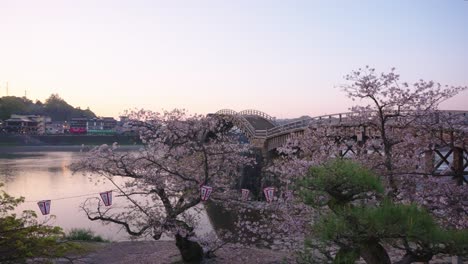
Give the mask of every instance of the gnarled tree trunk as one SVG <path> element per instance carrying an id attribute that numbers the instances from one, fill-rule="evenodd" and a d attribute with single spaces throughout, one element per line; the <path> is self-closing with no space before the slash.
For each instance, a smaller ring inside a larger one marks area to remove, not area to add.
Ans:
<path id="1" fill-rule="evenodd" d="M 201 263 L 201 262 L 203 258 L 203 250 L 201 246 L 196 242 L 192 241 L 186 236 L 185 237 L 179 234 L 175 234 L 176 241 L 176 245 L 180 252 L 182 257 L 183 261 L 187 263 Z"/>
<path id="2" fill-rule="evenodd" d="M 386 250 L 384 249 L 382 245 L 375 241 L 370 241 L 366 243 L 363 243 L 360 247 L 360 254 L 361 256 L 367 264 L 391 264 L 391 261 L 388 255 Z"/>

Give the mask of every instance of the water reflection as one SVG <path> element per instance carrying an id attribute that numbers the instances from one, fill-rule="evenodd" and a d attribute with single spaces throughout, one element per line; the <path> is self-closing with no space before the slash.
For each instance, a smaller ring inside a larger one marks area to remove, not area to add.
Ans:
<path id="1" fill-rule="evenodd" d="M 42 216 L 37 205 L 37 201 L 48 199 L 52 200 L 51 205 L 51 213 L 57 217 L 49 223 L 63 227 L 67 231 L 73 228 L 89 228 L 105 238 L 112 240 L 128 240 L 128 234 L 118 226 L 113 224 L 105 225 L 97 221 L 89 221 L 80 206 L 87 198 L 98 197 L 99 192 L 115 189 L 112 183 L 99 176 L 93 175 L 93 182 L 86 176 L 80 173 L 73 174 L 69 168 L 70 164 L 80 158 L 84 154 L 77 152 L 36 152 L 34 153 L 22 153 L 13 157 L 0 156 L 0 181 L 5 183 L 4 190 L 11 195 L 25 197 L 26 202 L 16 208 L 18 212 L 29 209 L 36 211 L 39 216 L 39 221 L 47 218 Z M 123 197 L 114 197 L 113 210 L 119 210 L 126 202 Z M 207 226 L 208 220 L 202 215 L 204 224 L 202 224 L 204 231 L 208 231 L 212 228 Z"/>
<path id="2" fill-rule="evenodd" d="M 0 167 L 0 182 L 7 183 L 13 180 L 14 180 L 14 169 L 13 169 L 11 164 L 1 164 Z"/>

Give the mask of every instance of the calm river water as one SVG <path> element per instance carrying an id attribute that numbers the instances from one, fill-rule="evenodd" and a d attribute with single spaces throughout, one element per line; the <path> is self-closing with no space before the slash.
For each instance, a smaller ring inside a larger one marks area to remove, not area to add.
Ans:
<path id="1" fill-rule="evenodd" d="M 47 218 L 41 214 L 36 201 L 51 199 L 51 214 L 57 216 L 48 224 L 61 226 L 66 232 L 73 228 L 88 228 L 105 238 L 116 241 L 128 240 L 129 238 L 126 232 L 117 225 L 113 224 L 105 225 L 97 221 L 90 221 L 79 207 L 88 197 L 100 197 L 98 193 L 116 188 L 108 181 L 98 181 L 100 176 L 92 176 L 93 180 L 79 173 L 73 174 L 68 167 L 84 154 L 77 151 L 35 151 L 31 152 L 23 149 L 19 151 L 12 150 L 0 152 L 0 181 L 6 185 L 2 188 L 9 194 L 17 197 L 22 195 L 27 201 L 17 208 L 18 212 L 28 209 L 36 211 L 39 221 Z M 211 230 L 211 224 L 206 214 L 202 214 L 200 227 L 197 233 L 203 233 Z M 125 202 L 114 195 L 112 207 L 117 207 Z"/>

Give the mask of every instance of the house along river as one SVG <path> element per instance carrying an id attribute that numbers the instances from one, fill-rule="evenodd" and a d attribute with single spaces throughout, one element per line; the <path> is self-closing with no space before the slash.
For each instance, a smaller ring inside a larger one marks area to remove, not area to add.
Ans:
<path id="1" fill-rule="evenodd" d="M 42 215 L 37 204 L 39 200 L 51 200 L 50 214 L 56 217 L 49 220 L 47 224 L 61 226 L 66 232 L 73 228 L 79 228 L 90 229 L 104 238 L 114 241 L 130 240 L 128 234 L 119 225 L 113 224 L 104 225 L 98 221 L 90 221 L 80 207 L 87 198 L 99 197 L 99 193 L 114 189 L 113 184 L 98 175 L 85 176 L 81 173 L 73 173 L 68 166 L 84 155 L 79 148 L 67 147 L 63 148 L 57 147 L 50 148 L 46 147 L 9 147 L 0 149 L 0 182 L 4 182 L 3 190 L 16 197 L 23 196 L 27 200 L 16 209 L 17 214 L 23 210 L 33 210 L 37 213 L 39 222 L 51 218 Z M 200 218 L 200 225 L 197 229 L 197 234 L 205 233 L 212 230 L 212 225 L 203 209 Z M 112 210 L 122 210 L 125 203 L 125 198 L 116 196 L 114 191 Z"/>

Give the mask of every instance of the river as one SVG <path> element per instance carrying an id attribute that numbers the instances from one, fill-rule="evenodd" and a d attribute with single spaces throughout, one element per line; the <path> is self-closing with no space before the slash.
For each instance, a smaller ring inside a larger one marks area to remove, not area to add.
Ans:
<path id="1" fill-rule="evenodd" d="M 86 176 L 80 173 L 73 174 L 69 167 L 74 162 L 84 155 L 78 148 L 68 148 L 63 149 L 57 148 L 47 150 L 31 148 L 11 148 L 0 150 L 0 181 L 6 185 L 2 188 L 7 193 L 16 197 L 23 196 L 26 201 L 17 208 L 16 213 L 25 210 L 33 210 L 37 212 L 39 222 L 51 218 L 42 215 L 37 204 L 39 200 L 51 200 L 51 206 L 50 213 L 56 217 L 51 219 L 47 224 L 60 226 L 67 232 L 73 228 L 81 228 L 90 229 L 104 238 L 114 241 L 130 240 L 128 234 L 116 224 L 103 225 L 100 221 L 90 221 L 79 207 L 87 198 L 98 197 L 100 192 L 116 189 L 110 182 L 104 181 L 99 175 Z M 200 227 L 197 233 L 204 233 L 212 230 L 211 225 L 206 213 L 202 213 L 200 220 Z M 123 198 L 114 196 L 112 206 L 117 208 L 124 203 Z"/>

